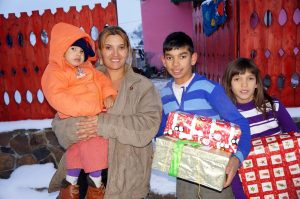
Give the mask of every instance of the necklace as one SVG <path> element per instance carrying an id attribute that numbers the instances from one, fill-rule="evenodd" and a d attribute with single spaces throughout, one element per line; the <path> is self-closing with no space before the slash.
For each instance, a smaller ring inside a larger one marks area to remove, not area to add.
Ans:
<path id="1" fill-rule="evenodd" d="M 79 79 L 85 76 L 86 76 L 86 74 L 83 69 L 78 66 L 77 69 L 76 73 L 76 77 Z"/>

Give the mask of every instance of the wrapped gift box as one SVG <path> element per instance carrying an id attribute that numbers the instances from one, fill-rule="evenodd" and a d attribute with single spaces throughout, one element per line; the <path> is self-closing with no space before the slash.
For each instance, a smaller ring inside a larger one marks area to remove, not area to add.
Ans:
<path id="1" fill-rule="evenodd" d="M 195 146 L 185 145 L 182 147 L 182 151 L 175 150 L 175 145 L 179 146 L 178 145 L 178 141 L 184 141 L 179 139 L 167 136 L 161 136 L 156 139 L 155 150 L 152 168 L 168 173 L 172 176 L 176 176 L 196 183 L 201 184 L 214 189 L 221 191 L 223 187 L 225 180 L 225 168 L 229 160 L 231 154 L 227 152 L 209 147 L 205 146 L 202 146 L 198 143 L 186 141 L 192 144 L 197 144 L 200 146 Z M 170 173 L 174 168 L 177 169 L 177 173 L 175 172 Z M 178 161 L 176 157 L 177 155 L 181 156 Z"/>
<path id="2" fill-rule="evenodd" d="M 237 149 L 237 146 L 241 133 L 239 126 L 222 120 L 218 120 L 210 118 L 182 112 L 173 112 L 169 113 L 165 129 L 164 134 L 172 137 L 198 142 L 202 144 L 207 146 L 211 146 L 217 149 L 221 149 L 226 151 L 235 153 Z"/>
<path id="3" fill-rule="evenodd" d="M 253 139 L 252 144 L 252 148 L 250 153 L 246 160 L 244 160 L 243 165 L 239 170 L 240 177 L 243 185 L 244 190 L 248 198 L 256 199 L 257 198 L 266 198 L 270 199 L 277 198 L 293 199 L 300 198 L 300 152 L 299 154 L 300 146 L 300 133 L 291 133 L 287 134 L 283 134 Z"/>

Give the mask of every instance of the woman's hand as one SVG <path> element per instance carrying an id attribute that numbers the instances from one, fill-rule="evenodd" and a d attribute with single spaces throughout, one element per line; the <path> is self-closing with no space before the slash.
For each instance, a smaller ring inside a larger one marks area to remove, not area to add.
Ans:
<path id="1" fill-rule="evenodd" d="M 97 135 L 97 134 L 98 116 L 88 116 L 83 119 L 81 119 L 77 124 L 76 122 L 77 129 L 76 133 L 78 137 L 79 140 L 87 140 L 93 137 L 96 137 Z"/>
<path id="2" fill-rule="evenodd" d="M 235 176 L 240 164 L 239 159 L 233 156 L 232 156 L 229 161 L 227 167 L 226 166 L 225 172 L 227 175 L 227 176 L 226 180 L 224 184 L 224 188 L 228 187 L 231 183 L 234 177 Z"/>

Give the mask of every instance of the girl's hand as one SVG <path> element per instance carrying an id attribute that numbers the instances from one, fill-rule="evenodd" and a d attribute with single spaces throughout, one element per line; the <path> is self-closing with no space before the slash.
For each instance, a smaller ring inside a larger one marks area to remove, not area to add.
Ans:
<path id="1" fill-rule="evenodd" d="M 113 96 L 107 96 L 109 97 L 105 98 L 104 103 L 104 105 L 107 109 L 112 107 L 114 103 L 114 99 Z"/>
<path id="2" fill-rule="evenodd" d="M 76 122 L 77 129 L 76 133 L 78 137 L 79 140 L 87 140 L 93 137 L 96 137 L 97 135 L 97 134 L 98 116 L 88 116 L 78 122 L 77 124 Z"/>
<path id="3" fill-rule="evenodd" d="M 227 176 L 226 180 L 224 184 L 224 188 L 228 187 L 231 183 L 234 177 L 235 176 L 240 164 L 239 159 L 233 156 L 232 156 L 229 161 L 227 167 L 226 166 L 225 172 L 227 175 Z"/>

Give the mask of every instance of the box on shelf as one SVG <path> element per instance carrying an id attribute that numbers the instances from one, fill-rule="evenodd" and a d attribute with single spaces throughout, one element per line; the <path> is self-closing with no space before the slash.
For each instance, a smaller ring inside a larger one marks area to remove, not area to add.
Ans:
<path id="1" fill-rule="evenodd" d="M 181 112 L 173 112 L 169 113 L 165 129 L 164 134 L 181 139 L 193 141 L 198 142 L 204 145 L 209 146 L 229 152 L 235 153 L 237 149 L 237 145 L 241 135 L 241 132 L 239 126 L 232 123 L 221 120 L 214 119 L 193 114 Z"/>
<path id="2" fill-rule="evenodd" d="M 179 139 L 167 136 L 161 136 L 156 139 L 155 150 L 152 168 L 168 173 L 172 172 L 171 176 L 176 176 L 214 189 L 220 191 L 222 191 L 225 180 L 225 169 L 228 163 L 231 153 L 205 146 L 195 142 L 191 142 L 186 140 L 179 140 Z M 182 142 L 188 142 L 187 145 L 181 145 L 182 151 L 178 150 L 178 144 L 182 144 Z M 188 144 L 198 144 L 198 146 L 192 146 Z"/>
<path id="3" fill-rule="evenodd" d="M 254 139 L 252 142 L 252 148 L 250 153 L 246 160 L 244 160 L 243 165 L 239 170 L 240 177 L 243 185 L 244 190 L 248 198 L 254 199 L 259 198 L 282 198 L 291 199 L 300 198 L 300 152 L 299 154 L 300 146 L 300 133 L 291 133 L 287 134 L 283 134 L 263 137 Z"/>

